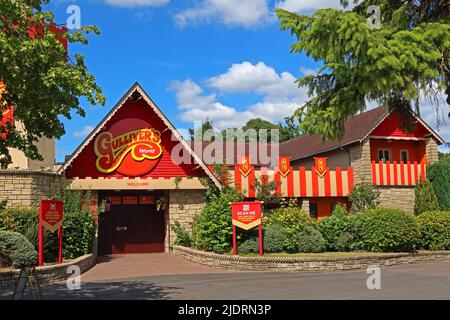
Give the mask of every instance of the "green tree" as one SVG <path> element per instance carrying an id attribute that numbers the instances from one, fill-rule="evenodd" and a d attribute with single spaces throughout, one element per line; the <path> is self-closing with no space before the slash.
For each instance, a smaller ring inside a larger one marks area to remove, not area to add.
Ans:
<path id="1" fill-rule="evenodd" d="M 200 127 L 194 128 L 190 128 L 189 131 L 190 139 L 193 141 L 206 141 L 214 141 L 216 138 L 216 133 L 214 130 L 213 124 L 211 120 L 207 118 L 206 120 L 202 122 Z"/>
<path id="2" fill-rule="evenodd" d="M 450 161 L 441 161 L 431 165 L 428 169 L 427 176 L 430 181 L 435 193 L 438 200 L 438 203 L 441 210 L 450 210 Z"/>
<path id="3" fill-rule="evenodd" d="M 430 0 L 356 0 L 357 5 L 350 11 L 327 9 L 318 10 L 311 15 L 299 15 L 278 8 L 276 12 L 281 21 L 281 29 L 290 31 L 299 40 L 291 46 L 291 52 L 304 53 L 316 61 L 323 61 L 323 66 L 317 74 L 307 76 L 298 80 L 299 85 L 307 85 L 311 99 L 295 112 L 301 120 L 301 129 L 308 133 L 319 133 L 324 138 L 340 138 L 343 134 L 343 121 L 365 109 L 367 99 L 399 110 L 405 114 L 411 114 L 403 111 L 414 109 L 419 112 L 419 98 L 423 95 L 436 102 L 441 92 L 448 94 L 447 103 L 450 104 L 450 17 L 450 8 L 448 1 Z M 367 8 L 371 5 L 378 5 L 381 11 L 381 28 L 369 29 Z M 404 124 L 406 129 L 411 129 L 413 124 L 411 116 Z M 340 1 L 347 6 L 348 0 Z"/>
<path id="4" fill-rule="evenodd" d="M 271 130 L 275 130 L 280 129 L 280 127 L 266 120 L 264 120 L 260 118 L 255 118 L 257 119 L 252 119 L 247 122 L 241 129 L 245 132 L 249 130 L 255 130 L 256 132 L 256 137 L 259 142 L 262 138 L 266 138 L 259 135 L 261 134 L 261 130 L 267 130 L 266 134 L 267 140 L 267 142 L 271 142 Z M 248 142 L 250 137 L 246 137 L 246 141 Z"/>
<path id="5" fill-rule="evenodd" d="M 358 183 L 354 188 L 351 195 L 349 199 L 352 204 L 352 211 L 361 212 L 371 209 L 375 208 L 379 203 L 379 199 L 380 193 L 378 189 L 369 183 Z"/>
<path id="6" fill-rule="evenodd" d="M 73 110 L 80 116 L 85 116 L 85 112 L 79 102 L 79 97 L 84 97 L 92 104 L 105 104 L 104 95 L 85 65 L 83 56 L 77 54 L 73 56 L 68 56 L 60 40 L 65 38 L 70 43 L 78 43 L 87 44 L 86 34 L 91 33 L 99 34 L 99 30 L 95 26 L 83 27 L 79 30 L 55 34 L 53 29 L 55 24 L 53 13 L 43 11 L 43 5 L 47 4 L 50 0 L 1 0 L 0 5 L 0 80 L 6 84 L 6 90 L 1 97 L 2 105 L 15 106 L 14 117 L 23 124 L 25 130 L 10 130 L 4 127 L 0 127 L 1 132 L 9 132 L 5 139 L 0 139 L 0 163 L 4 166 L 12 162 L 8 148 L 12 147 L 23 151 L 26 156 L 32 159 L 43 159 L 34 144 L 40 137 L 53 138 L 60 138 L 65 132 L 64 126 L 61 120 L 61 116 L 71 119 Z"/>
<path id="7" fill-rule="evenodd" d="M 415 204 L 414 211 L 416 215 L 418 215 L 424 212 L 430 211 L 434 211 L 439 209 L 438 202 L 435 192 L 431 185 L 430 181 L 427 179 L 424 181 L 419 181 L 415 188 Z"/>

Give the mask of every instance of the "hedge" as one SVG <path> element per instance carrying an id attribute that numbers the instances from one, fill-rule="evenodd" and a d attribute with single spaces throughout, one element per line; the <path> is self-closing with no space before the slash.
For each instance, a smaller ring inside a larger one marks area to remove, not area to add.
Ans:
<path id="1" fill-rule="evenodd" d="M 269 211 L 265 219 L 268 226 L 269 225 L 276 224 L 280 226 L 281 231 L 284 235 L 283 242 L 283 250 L 290 253 L 294 252 L 298 252 L 298 239 L 304 230 L 305 226 L 314 226 L 314 222 L 308 215 L 298 208 L 288 207 Z"/>
<path id="2" fill-rule="evenodd" d="M 421 236 L 420 239 L 420 244 L 423 249 L 431 250 L 435 251 L 440 250 L 450 250 L 450 212 L 436 211 L 432 211 L 428 212 L 425 212 L 417 217 L 418 224 Z"/>
<path id="3" fill-rule="evenodd" d="M 7 264 L 11 263 L 12 267 L 17 269 L 29 267 L 36 265 L 38 255 L 34 247 L 22 234 L 15 232 L 4 231 L 0 231 L 0 248 L 2 248 L 1 255 L 2 264 L 3 263 L 8 260 Z M 4 267 L 9 267 L 9 265 L 1 265 Z"/>
<path id="4" fill-rule="evenodd" d="M 417 222 L 413 215 L 397 209 L 375 208 L 355 217 L 357 217 L 354 221 L 354 227 L 355 237 L 358 239 L 355 248 L 375 252 L 407 252 L 416 249 L 419 241 L 420 234 Z"/>

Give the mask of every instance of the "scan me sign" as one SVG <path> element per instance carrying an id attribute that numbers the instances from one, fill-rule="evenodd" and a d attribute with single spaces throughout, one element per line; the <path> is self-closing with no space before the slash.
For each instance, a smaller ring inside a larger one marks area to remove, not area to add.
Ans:
<path id="1" fill-rule="evenodd" d="M 245 230 L 249 230 L 255 227 L 259 226 L 259 243 L 260 255 L 263 256 L 262 237 L 262 202 L 257 201 L 255 202 L 236 202 L 232 203 L 232 213 L 233 235 L 233 249 L 234 255 L 237 255 L 236 227 L 238 227 Z"/>

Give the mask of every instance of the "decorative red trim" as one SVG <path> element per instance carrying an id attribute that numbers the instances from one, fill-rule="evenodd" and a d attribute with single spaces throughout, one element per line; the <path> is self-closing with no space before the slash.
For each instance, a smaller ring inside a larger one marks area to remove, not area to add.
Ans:
<path id="1" fill-rule="evenodd" d="M 414 180 L 414 185 L 416 185 L 419 180 L 420 176 L 419 178 L 418 169 L 418 165 L 417 161 L 414 161 L 414 175 L 415 173 Z"/>
<path id="2" fill-rule="evenodd" d="M 391 181 L 390 166 L 390 161 L 386 161 L 386 179 L 387 177 L 386 185 L 391 185 Z"/>
<path id="3" fill-rule="evenodd" d="M 331 196 L 331 191 L 330 174 L 330 168 L 327 167 L 327 173 L 324 177 L 324 184 L 325 196 Z"/>
<path id="4" fill-rule="evenodd" d="M 405 184 L 405 173 L 404 171 L 405 165 L 403 161 L 400 162 L 401 172 L 401 185 L 404 186 Z"/>
<path id="5" fill-rule="evenodd" d="M 353 190 L 354 184 L 354 180 L 353 169 L 352 167 L 348 167 L 347 169 L 348 179 L 348 194 L 351 195 Z"/>
<path id="6" fill-rule="evenodd" d="M 393 179 L 394 179 L 393 183 L 396 187 L 398 184 L 398 165 L 397 161 L 394 161 L 393 164 L 394 171 L 394 175 Z"/>
<path id="7" fill-rule="evenodd" d="M 312 178 L 312 193 L 313 197 L 315 197 L 319 196 L 318 181 L 318 174 L 316 170 L 311 170 Z"/>
<path id="8" fill-rule="evenodd" d="M 412 178 L 411 163 L 412 162 L 408 161 L 407 166 L 408 172 L 407 170 L 408 174 L 408 185 L 411 186 L 412 184 Z"/>
<path id="9" fill-rule="evenodd" d="M 343 194 L 342 175 L 342 168 L 340 167 L 336 167 L 336 192 L 338 197 L 341 197 Z"/>
<path id="10" fill-rule="evenodd" d="M 299 168 L 300 189 L 300 195 L 301 197 L 305 197 L 307 196 L 306 181 L 306 169 L 304 166 Z"/>
<path id="11" fill-rule="evenodd" d="M 290 170 L 290 171 L 286 178 L 288 185 L 287 191 L 288 193 L 288 197 L 294 197 L 294 188 L 293 171 L 291 167 Z"/>
<path id="12" fill-rule="evenodd" d="M 380 185 L 384 185 L 384 169 L 383 162 L 381 161 L 379 161 L 379 169 L 380 181 Z"/>
<path id="13" fill-rule="evenodd" d="M 374 185 L 377 185 L 376 167 L 376 165 L 375 161 L 372 161 L 372 181 Z"/>

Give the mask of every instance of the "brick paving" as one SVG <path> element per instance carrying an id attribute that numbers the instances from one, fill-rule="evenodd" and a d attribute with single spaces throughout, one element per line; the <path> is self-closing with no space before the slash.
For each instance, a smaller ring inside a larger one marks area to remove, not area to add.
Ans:
<path id="1" fill-rule="evenodd" d="M 188 261 L 181 257 L 168 253 L 156 253 L 152 254 L 135 254 L 102 256 L 98 258 L 97 265 L 87 272 L 82 275 L 82 282 L 86 282 L 121 279 L 126 279 L 140 277 L 166 275 L 200 274 L 217 273 L 229 273 L 230 271 L 218 269 L 198 264 Z"/>

